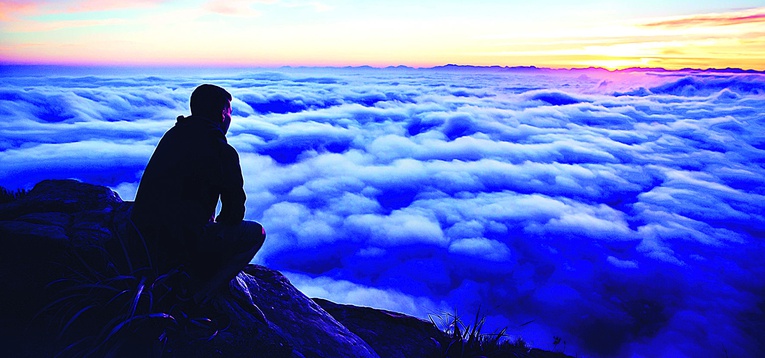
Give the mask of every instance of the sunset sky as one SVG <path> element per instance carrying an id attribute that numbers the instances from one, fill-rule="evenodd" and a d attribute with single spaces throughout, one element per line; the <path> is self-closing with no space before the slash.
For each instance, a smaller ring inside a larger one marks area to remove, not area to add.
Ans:
<path id="1" fill-rule="evenodd" d="M 424 319 L 456 311 L 469 320 L 478 312 L 486 317 L 485 333 L 505 331 L 535 347 L 579 357 L 765 357 L 765 260 L 765 116 L 765 72 L 716 71 L 712 73 L 679 69 L 732 67 L 765 71 L 765 0 L 643 0 L 639 1 L 569 0 L 395 0 L 381 1 L 351 0 L 0 0 L 0 188 L 29 190 L 45 179 L 71 179 L 112 188 L 123 200 L 133 201 L 147 163 L 164 133 L 189 111 L 189 96 L 200 83 L 213 83 L 232 91 L 233 119 L 226 141 L 238 151 L 247 198 L 245 219 L 261 222 L 269 235 L 253 262 L 281 272 L 306 296 L 400 312 Z M 358 65 L 430 67 L 448 64 L 551 67 L 663 67 L 677 71 L 643 70 L 611 72 L 598 69 L 525 71 L 335 68 Z M 66 235 L 76 241 L 91 215 L 18 217 L 19 227 L 62 229 L 60 222 L 70 222 Z M 43 64 L 52 66 L 11 66 L 7 64 Z"/>
<path id="2" fill-rule="evenodd" d="M 765 0 L 698 1 L 680 0 L 606 1 L 602 0 L 468 1 L 264 0 L 55 0 L 1 0 L 0 5 L 0 62 L 6 63 L 87 64 L 130 65 L 323 66 L 369 65 L 374 66 L 406 65 L 416 67 L 430 67 L 449 63 L 510 66 L 529 65 L 559 68 L 597 66 L 611 69 L 637 66 L 675 68 L 737 67 L 765 70 Z"/>

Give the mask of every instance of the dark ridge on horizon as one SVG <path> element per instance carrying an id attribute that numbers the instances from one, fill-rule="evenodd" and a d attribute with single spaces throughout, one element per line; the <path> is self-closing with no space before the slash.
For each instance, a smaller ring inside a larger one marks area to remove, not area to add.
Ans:
<path id="1" fill-rule="evenodd" d="M 691 72 L 714 73 L 742 73 L 765 74 L 765 70 L 745 69 L 728 67 L 723 69 L 715 68 L 700 69 L 696 68 L 668 69 L 660 67 L 630 67 L 621 69 L 611 70 L 601 67 L 561 68 L 557 68 L 530 66 L 500 66 L 498 65 L 488 66 L 448 64 L 441 66 L 436 66 L 428 68 L 422 68 L 420 69 L 443 70 L 487 70 L 492 71 L 497 70 L 501 71 L 522 72 L 547 71 L 588 71 L 625 72 Z"/>
<path id="2" fill-rule="evenodd" d="M 443 65 L 430 67 L 415 67 L 403 65 L 380 67 L 376 67 L 368 65 L 350 66 L 283 66 L 278 69 L 326 69 L 330 70 L 345 69 L 372 70 L 386 70 L 391 69 L 396 70 L 400 69 L 405 70 L 424 70 L 481 71 L 526 72 L 549 71 L 565 71 L 569 72 L 582 71 L 625 72 L 680 72 L 713 73 L 736 73 L 759 74 L 765 74 L 765 70 L 746 69 L 729 67 L 725 68 L 710 68 L 704 69 L 687 67 L 679 69 L 668 69 L 660 67 L 630 67 L 621 69 L 611 70 L 601 67 L 592 66 L 588 67 L 555 68 L 551 67 L 540 67 L 532 65 L 524 66 L 474 65 L 447 64 Z"/>

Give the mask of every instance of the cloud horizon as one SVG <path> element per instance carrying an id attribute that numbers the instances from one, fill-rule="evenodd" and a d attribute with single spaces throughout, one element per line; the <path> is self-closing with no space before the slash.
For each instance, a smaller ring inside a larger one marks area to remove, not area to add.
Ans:
<path id="1" fill-rule="evenodd" d="M 234 120 L 227 139 L 239 152 L 245 178 L 248 219 L 264 223 L 270 237 L 254 261 L 282 271 L 306 294 L 341 302 L 394 310 L 422 317 L 456 311 L 471 317 L 479 308 L 487 315 L 487 330 L 503 328 L 542 349 L 552 349 L 554 336 L 567 341 L 566 354 L 594 356 L 651 356 L 750 355 L 762 352 L 764 275 L 765 161 L 765 74 L 748 72 L 662 71 L 520 71 L 384 69 L 291 69 L 150 75 L 77 72 L 54 75 L 23 69 L 0 78 L 0 186 L 24 189 L 45 178 L 73 178 L 113 188 L 126 200 L 133 199 L 142 171 L 160 137 L 188 107 L 190 91 L 200 83 L 218 83 L 233 94 Z"/>

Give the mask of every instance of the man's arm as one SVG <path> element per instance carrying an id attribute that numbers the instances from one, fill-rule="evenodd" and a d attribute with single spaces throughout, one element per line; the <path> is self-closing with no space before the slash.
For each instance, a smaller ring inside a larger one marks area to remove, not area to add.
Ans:
<path id="1" fill-rule="evenodd" d="M 222 172 L 221 193 L 220 197 L 221 203 L 221 211 L 216 220 L 217 222 L 229 225 L 235 225 L 240 223 L 244 217 L 246 196 L 243 187 L 243 177 L 238 154 L 234 148 L 226 144 L 222 154 Z"/>

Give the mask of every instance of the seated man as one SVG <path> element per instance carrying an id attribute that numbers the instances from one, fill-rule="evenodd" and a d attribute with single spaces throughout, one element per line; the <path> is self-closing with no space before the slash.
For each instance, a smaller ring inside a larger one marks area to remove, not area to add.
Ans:
<path id="1" fill-rule="evenodd" d="M 231 95 L 221 87 L 204 84 L 194 90 L 190 99 L 191 117 L 179 116 L 174 127 L 167 131 L 158 144 L 142 176 L 132 211 L 132 218 L 153 253 L 155 264 L 162 272 L 181 266 L 190 276 L 194 285 L 194 299 L 198 302 L 206 302 L 213 292 L 231 280 L 254 256 L 265 240 L 265 232 L 259 223 L 243 221 L 246 200 L 238 152 L 228 144 L 225 136 L 231 121 Z M 221 212 L 214 218 L 216 207 L 220 198 Z"/>

